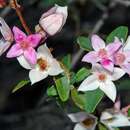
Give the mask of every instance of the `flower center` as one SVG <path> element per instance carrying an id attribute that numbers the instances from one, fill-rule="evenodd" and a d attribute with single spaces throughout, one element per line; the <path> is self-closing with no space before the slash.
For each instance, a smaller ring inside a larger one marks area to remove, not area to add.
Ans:
<path id="1" fill-rule="evenodd" d="M 37 61 L 37 63 L 42 71 L 46 69 L 48 65 L 47 66 L 47 61 L 41 58 L 40 57 Z"/>
<path id="2" fill-rule="evenodd" d="M 100 49 L 98 53 L 98 56 L 101 58 L 106 58 L 107 56 L 107 51 L 104 49 Z"/>
<path id="3" fill-rule="evenodd" d="M 22 41 L 20 45 L 21 47 L 21 48 L 25 50 L 25 48 L 26 50 L 29 46 L 28 42 L 24 41 L 23 42 Z"/>
<path id="4" fill-rule="evenodd" d="M 104 74 L 100 74 L 99 73 L 98 78 L 100 81 L 105 81 L 106 79 L 106 75 Z"/>
<path id="5" fill-rule="evenodd" d="M 117 53 L 115 56 L 115 60 L 117 65 L 119 65 L 123 64 L 126 58 L 124 54 L 122 53 Z"/>
<path id="6" fill-rule="evenodd" d="M 83 125 L 87 128 L 92 127 L 94 125 L 95 121 L 93 118 L 88 118 L 83 121 L 82 122 Z"/>

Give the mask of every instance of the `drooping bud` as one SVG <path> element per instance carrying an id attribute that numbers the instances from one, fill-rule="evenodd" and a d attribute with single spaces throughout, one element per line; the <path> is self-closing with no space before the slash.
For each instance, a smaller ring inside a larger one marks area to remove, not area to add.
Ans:
<path id="1" fill-rule="evenodd" d="M 56 6 L 52 8 L 41 16 L 39 23 L 40 26 L 43 30 L 44 31 L 49 35 L 52 35 L 50 36 L 54 35 L 61 30 L 65 23 L 68 15 L 67 8 L 68 7 L 63 7 L 56 5 L 54 5 Z"/>
<path id="2" fill-rule="evenodd" d="M 9 27 L 6 23 L 3 18 L 0 17 L 0 31 L 2 35 L 2 39 L 0 41 L 0 56 L 8 49 L 13 41 L 13 35 L 10 28 Z"/>

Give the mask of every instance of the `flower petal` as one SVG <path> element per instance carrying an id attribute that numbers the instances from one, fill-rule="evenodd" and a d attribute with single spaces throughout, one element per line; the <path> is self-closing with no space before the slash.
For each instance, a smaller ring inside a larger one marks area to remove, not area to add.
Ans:
<path id="1" fill-rule="evenodd" d="M 36 64 L 37 59 L 37 55 L 35 49 L 34 49 L 30 47 L 29 49 L 28 47 L 28 49 L 24 51 L 24 55 L 27 60 L 29 63 L 34 65 L 35 64 Z"/>
<path id="2" fill-rule="evenodd" d="M 19 63 L 23 68 L 28 69 L 32 69 L 33 67 L 26 59 L 22 54 L 21 56 L 17 57 L 17 59 Z"/>
<path id="3" fill-rule="evenodd" d="M 64 25 L 66 21 L 68 15 L 67 6 L 65 6 L 63 7 L 56 4 L 55 6 L 57 7 L 56 12 L 57 13 L 64 15 L 63 16 L 63 24 L 61 25 Z"/>
<path id="4" fill-rule="evenodd" d="M 114 102 L 115 102 L 116 96 L 117 95 L 116 88 L 113 82 L 108 80 L 103 83 L 100 83 L 100 87 L 99 87 L 110 99 Z"/>
<path id="5" fill-rule="evenodd" d="M 1 34 L 2 34 L 5 40 L 12 42 L 13 40 L 13 35 L 11 30 L 2 17 L 0 17 L 0 25 L 1 23 L 0 28 Z"/>
<path id="6" fill-rule="evenodd" d="M 60 31 L 60 30 L 63 25 L 63 19 L 64 19 L 62 14 L 53 14 L 45 18 L 40 20 L 39 24 L 40 22 L 40 24 L 47 33 L 52 36 L 53 35 Z"/>
<path id="7" fill-rule="evenodd" d="M 99 59 L 97 55 L 97 52 L 93 51 L 92 51 L 88 53 L 83 57 L 82 61 L 94 64 L 95 63 L 99 61 Z"/>
<path id="8" fill-rule="evenodd" d="M 74 130 L 86 130 L 86 128 L 82 125 L 79 123 L 75 125 Z"/>
<path id="9" fill-rule="evenodd" d="M 32 34 L 28 36 L 27 39 L 31 46 L 33 47 L 37 47 L 41 39 L 41 35 L 39 34 Z"/>
<path id="10" fill-rule="evenodd" d="M 64 71 L 61 67 L 57 60 L 55 59 L 51 59 L 49 62 L 49 66 L 48 73 L 49 75 L 54 76 L 59 74 L 63 72 Z"/>
<path id="11" fill-rule="evenodd" d="M 72 121 L 72 122 L 76 123 L 77 122 L 81 122 L 87 118 L 88 114 L 85 112 L 76 112 L 78 113 L 74 113 L 68 114 L 68 116 Z"/>
<path id="12" fill-rule="evenodd" d="M 32 84 L 33 84 L 40 81 L 44 79 L 48 76 L 48 73 L 45 71 L 41 71 L 36 69 L 32 69 L 29 73 L 29 77 L 30 79 Z"/>
<path id="13" fill-rule="evenodd" d="M 129 50 L 130 50 L 130 37 L 129 35 L 125 44 L 124 51 Z"/>
<path id="14" fill-rule="evenodd" d="M 15 44 L 15 46 L 14 44 L 8 52 L 6 57 L 11 58 L 19 56 L 23 53 L 23 50 L 22 50 L 20 45 L 19 44 Z"/>
<path id="15" fill-rule="evenodd" d="M 130 63 L 126 64 L 121 66 L 124 71 L 129 75 L 130 75 Z"/>
<path id="16" fill-rule="evenodd" d="M 46 45 L 46 44 L 42 45 L 38 48 L 38 53 L 40 53 L 47 57 L 51 57 L 52 59 L 52 55 L 49 49 Z"/>
<path id="17" fill-rule="evenodd" d="M 109 75 L 109 79 L 113 81 L 115 81 L 121 78 L 125 73 L 125 71 L 124 70 L 117 67 L 115 67 L 113 73 Z"/>
<path id="18" fill-rule="evenodd" d="M 11 43 L 2 39 L 0 41 L 0 56 L 10 47 Z"/>
<path id="19" fill-rule="evenodd" d="M 121 42 L 113 42 L 115 43 L 108 44 L 106 47 L 106 49 L 109 54 L 109 56 L 111 56 L 117 51 L 121 48 L 122 44 Z"/>
<path id="20" fill-rule="evenodd" d="M 101 61 L 101 65 L 107 70 L 111 72 L 113 72 L 114 67 L 114 63 L 110 60 L 108 59 L 104 59 Z"/>
<path id="21" fill-rule="evenodd" d="M 109 122 L 109 124 L 108 125 L 112 127 L 121 127 L 130 126 L 130 122 L 126 116 L 121 113 L 118 113 L 114 115 L 114 119 L 115 118 L 113 121 Z"/>
<path id="22" fill-rule="evenodd" d="M 113 118 L 113 115 L 110 113 L 106 111 L 105 111 L 103 112 L 102 113 L 100 119 L 101 121 L 108 120 Z"/>
<path id="23" fill-rule="evenodd" d="M 87 77 L 81 84 L 78 89 L 78 91 L 89 91 L 97 89 L 99 87 L 99 83 L 96 76 L 94 75 L 90 75 L 92 76 Z"/>
<path id="24" fill-rule="evenodd" d="M 96 51 L 100 51 L 98 50 L 105 48 L 105 42 L 97 35 L 93 35 L 91 39 L 93 49 Z"/>
<path id="25" fill-rule="evenodd" d="M 15 40 L 17 43 L 21 42 L 26 38 L 26 34 L 20 30 L 20 29 L 15 26 L 14 25 L 13 30 Z"/>

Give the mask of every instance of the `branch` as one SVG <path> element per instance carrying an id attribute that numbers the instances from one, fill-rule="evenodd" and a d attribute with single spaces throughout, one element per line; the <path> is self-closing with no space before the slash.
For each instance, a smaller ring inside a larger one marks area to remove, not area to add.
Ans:
<path id="1" fill-rule="evenodd" d="M 20 20 L 23 27 L 27 33 L 27 34 L 31 34 L 31 32 L 29 28 L 26 23 L 25 19 L 23 17 L 21 12 L 20 7 L 17 2 L 17 0 L 10 0 L 10 6 L 14 9 L 15 9 L 18 16 Z"/>

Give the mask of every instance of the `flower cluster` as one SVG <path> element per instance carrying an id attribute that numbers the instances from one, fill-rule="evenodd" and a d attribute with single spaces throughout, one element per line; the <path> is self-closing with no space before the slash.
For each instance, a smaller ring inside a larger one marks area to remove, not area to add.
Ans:
<path id="1" fill-rule="evenodd" d="M 106 46 L 104 41 L 98 36 L 97 35 L 93 35 L 91 39 L 93 49 L 95 50 L 93 51 L 91 51 L 84 56 L 82 60 L 84 62 L 91 63 L 92 65 L 92 75 L 91 75 L 84 80 L 79 87 L 78 91 L 90 91 L 99 88 L 114 102 L 116 98 L 116 88 L 113 82 L 119 79 L 123 76 L 126 74 L 124 73 L 130 74 L 130 35 L 128 38 L 125 44 L 123 44 L 123 41 L 119 40 L 116 36 L 114 42 L 110 43 Z"/>
<path id="2" fill-rule="evenodd" d="M 54 7 L 42 15 L 42 16 L 39 21 L 39 23 L 36 27 L 36 33 L 28 35 L 21 31 L 18 27 L 14 26 L 12 30 L 9 27 L 1 17 L 0 20 L 0 30 L 3 37 L 0 41 L 0 55 L 2 55 L 7 49 L 11 46 L 8 52 L 7 53 L 6 57 L 8 58 L 12 58 L 17 57 L 17 59 L 21 66 L 25 68 L 30 70 L 29 75 L 32 84 L 33 84 L 41 80 L 46 78 L 48 75 L 53 76 L 57 75 L 63 72 L 63 70 L 60 65 L 58 61 L 54 58 L 53 57 L 49 49 L 46 45 L 47 44 L 41 45 L 40 45 L 48 36 L 52 36 L 60 31 L 65 23 L 67 18 L 68 13 L 67 11 L 67 7 L 63 7 L 56 5 Z M 15 42 L 12 46 L 11 45 L 12 42 L 13 44 L 13 40 Z M 38 48 L 36 51 L 37 46 Z"/>

